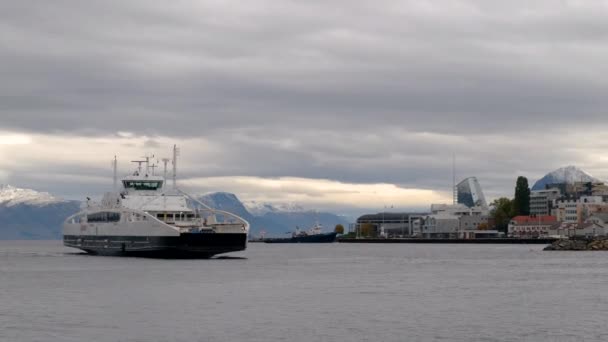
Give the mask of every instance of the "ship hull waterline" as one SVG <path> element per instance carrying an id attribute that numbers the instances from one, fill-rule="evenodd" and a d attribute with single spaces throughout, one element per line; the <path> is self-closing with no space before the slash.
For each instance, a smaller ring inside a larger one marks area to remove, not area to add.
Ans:
<path id="1" fill-rule="evenodd" d="M 178 236 L 119 236 L 85 235 L 64 235 L 64 245 L 82 250 L 93 255 L 116 256 L 127 256 L 157 258 L 183 258 L 206 259 L 219 254 L 242 251 L 246 249 L 247 243 L 247 234 L 221 233 L 185 233 Z"/>

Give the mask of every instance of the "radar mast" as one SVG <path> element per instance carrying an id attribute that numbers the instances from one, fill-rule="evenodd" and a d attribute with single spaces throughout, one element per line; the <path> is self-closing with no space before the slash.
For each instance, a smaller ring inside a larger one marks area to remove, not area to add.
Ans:
<path id="1" fill-rule="evenodd" d="M 173 188 L 176 189 L 177 189 L 176 178 L 177 180 L 177 158 L 179 155 L 180 151 L 176 144 L 175 146 L 174 144 L 173 151 L 173 162 L 172 160 L 173 167 L 173 176 L 172 174 L 173 182 Z"/>

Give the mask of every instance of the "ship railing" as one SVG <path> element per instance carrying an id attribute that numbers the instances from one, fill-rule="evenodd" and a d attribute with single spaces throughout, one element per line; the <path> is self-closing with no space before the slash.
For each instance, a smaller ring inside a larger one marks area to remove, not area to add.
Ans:
<path id="1" fill-rule="evenodd" d="M 220 210 L 212 209 L 204 209 L 202 208 L 197 210 L 200 217 L 204 226 L 234 225 L 239 224 L 248 227 L 249 225 L 247 221 L 236 215 L 229 212 Z"/>
<path id="2" fill-rule="evenodd" d="M 196 209 L 199 217 L 203 220 L 203 226 L 211 227 L 218 226 L 240 224 L 248 233 L 250 225 L 246 220 L 239 216 L 235 214 L 222 210 L 214 209 L 197 199 L 182 191 L 178 189 L 179 192 L 200 206 L 200 208 Z"/>

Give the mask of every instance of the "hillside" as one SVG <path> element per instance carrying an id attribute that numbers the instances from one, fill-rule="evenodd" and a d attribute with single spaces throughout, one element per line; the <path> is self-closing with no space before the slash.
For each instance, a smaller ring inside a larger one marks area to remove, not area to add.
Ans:
<path id="1" fill-rule="evenodd" d="M 0 223 L 0 239 L 57 239 L 61 237 L 61 227 L 64 220 L 69 216 L 77 212 L 80 207 L 80 202 L 76 201 L 67 201 L 53 196 L 48 193 L 42 192 L 38 192 L 34 190 L 17 188 L 9 185 L 0 185 Z"/>
<path id="2" fill-rule="evenodd" d="M 546 185 L 553 184 L 572 184 L 576 182 L 601 182 L 601 180 L 594 177 L 585 171 L 575 166 L 570 166 L 562 167 L 547 174 L 536 182 L 532 188 L 532 190 L 540 190 L 545 189 Z"/>

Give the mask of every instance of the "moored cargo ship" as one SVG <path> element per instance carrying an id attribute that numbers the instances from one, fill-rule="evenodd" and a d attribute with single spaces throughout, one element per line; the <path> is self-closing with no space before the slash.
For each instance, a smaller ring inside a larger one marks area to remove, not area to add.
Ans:
<path id="1" fill-rule="evenodd" d="M 318 224 L 307 231 L 301 231 L 297 227 L 296 232 L 292 233 L 292 236 L 288 238 L 271 238 L 262 240 L 267 243 L 331 243 L 336 241 L 337 233 L 335 232 L 326 233 L 322 233 L 322 227 Z"/>

